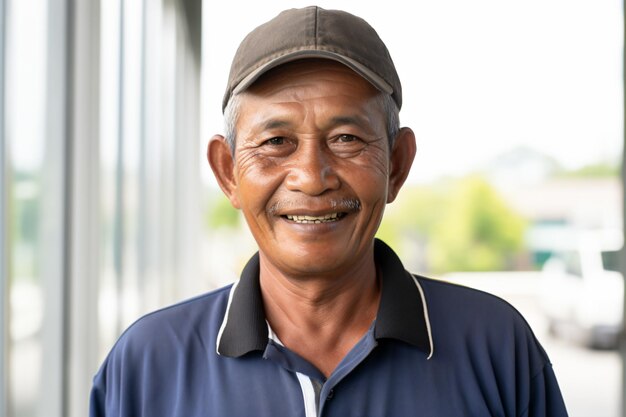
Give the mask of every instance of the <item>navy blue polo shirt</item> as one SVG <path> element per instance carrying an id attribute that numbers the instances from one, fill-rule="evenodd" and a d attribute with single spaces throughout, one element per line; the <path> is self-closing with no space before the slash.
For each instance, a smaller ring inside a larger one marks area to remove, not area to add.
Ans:
<path id="1" fill-rule="evenodd" d="M 476 290 L 408 274 L 393 251 L 381 241 L 375 241 L 375 260 L 381 274 L 382 292 L 378 313 L 369 330 L 327 378 L 309 362 L 282 345 L 267 323 L 260 292 L 258 254 L 251 259 L 235 284 L 147 315 L 136 322 L 121 336 L 94 378 L 90 406 L 90 417 L 207 417 L 266 416 L 270 417 L 429 416 L 436 417 L 473 416 L 567 416 L 566 410 L 549 360 L 527 324 L 516 310 L 499 298 Z"/>

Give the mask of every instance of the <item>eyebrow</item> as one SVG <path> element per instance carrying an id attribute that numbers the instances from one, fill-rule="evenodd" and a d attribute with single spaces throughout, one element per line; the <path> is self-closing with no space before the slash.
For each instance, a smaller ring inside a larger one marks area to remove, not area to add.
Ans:
<path id="1" fill-rule="evenodd" d="M 263 131 L 264 130 L 268 130 L 287 127 L 292 125 L 290 124 L 293 124 L 285 120 L 277 119 L 270 119 L 266 121 L 262 124 Z"/>
<path id="2" fill-rule="evenodd" d="M 364 117 L 357 115 L 347 115 L 343 116 L 337 116 L 333 117 L 327 122 L 323 128 L 328 129 L 340 126 L 349 125 L 355 126 L 367 130 L 371 130 L 369 121 Z M 277 119 L 271 118 L 261 123 L 261 130 L 270 130 L 274 129 L 287 128 L 293 125 L 293 123 L 284 119 Z"/>
<path id="3" fill-rule="evenodd" d="M 344 125 L 354 125 L 358 127 L 364 128 L 370 125 L 368 121 L 362 117 L 354 115 L 355 116 L 337 116 L 332 118 L 328 124 L 328 127 L 334 127 Z"/>
<path id="4" fill-rule="evenodd" d="M 356 114 L 354 115 L 338 116 L 331 118 L 330 122 L 324 128 L 328 130 L 335 128 L 343 126 L 352 126 L 357 128 L 361 131 L 366 134 L 376 134 L 376 127 L 372 123 L 369 118 Z"/>

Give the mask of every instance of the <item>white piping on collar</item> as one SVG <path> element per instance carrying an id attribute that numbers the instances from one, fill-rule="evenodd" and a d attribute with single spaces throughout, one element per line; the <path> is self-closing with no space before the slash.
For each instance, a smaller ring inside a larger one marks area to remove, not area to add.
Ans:
<path id="1" fill-rule="evenodd" d="M 428 312 L 428 308 L 426 298 L 423 290 L 419 282 L 415 276 L 411 274 L 412 277 L 419 291 L 422 301 L 424 313 L 424 316 L 426 324 L 429 341 L 430 347 L 430 351 L 429 355 L 426 360 L 431 359 L 434 353 L 434 346 L 433 342 L 431 326 Z"/>
<path id="2" fill-rule="evenodd" d="M 271 327 L 268 321 L 266 319 L 266 323 L 268 328 L 268 338 L 273 341 L 279 345 L 284 347 L 284 345 L 280 340 Z"/>
<path id="3" fill-rule="evenodd" d="M 238 280 L 233 283 L 231 288 L 228 300 L 225 314 L 218 333 L 216 344 L 216 354 L 221 355 L 219 351 L 220 342 L 228 320 L 230 309 L 235 291 L 236 288 L 240 281 Z"/>

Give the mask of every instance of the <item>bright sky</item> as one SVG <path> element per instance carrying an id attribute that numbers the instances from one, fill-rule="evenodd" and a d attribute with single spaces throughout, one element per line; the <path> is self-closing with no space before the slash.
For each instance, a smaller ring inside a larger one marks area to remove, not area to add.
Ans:
<path id="1" fill-rule="evenodd" d="M 422 182 L 444 175 L 468 172 L 494 156 L 518 146 L 528 146 L 555 157 L 566 166 L 571 168 L 605 159 L 616 160 L 621 151 L 623 122 L 622 85 L 623 12 L 621 0 L 458 0 L 440 1 L 428 0 L 371 2 L 343 0 L 321 1 L 317 4 L 323 7 L 343 9 L 364 18 L 372 24 L 387 45 L 396 64 L 403 86 L 402 124 L 415 130 L 418 141 L 418 155 L 410 176 L 411 181 Z M 203 141 L 208 140 L 213 133 L 223 133 L 220 105 L 231 60 L 239 43 L 250 30 L 287 8 L 311 5 L 310 1 L 265 0 L 260 2 L 204 2 Z M 203 176 L 212 183 L 212 175 L 204 163 Z"/>

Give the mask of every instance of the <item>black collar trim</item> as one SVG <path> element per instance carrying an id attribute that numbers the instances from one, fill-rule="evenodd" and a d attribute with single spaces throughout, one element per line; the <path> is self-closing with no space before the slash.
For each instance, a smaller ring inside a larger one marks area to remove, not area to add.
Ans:
<path id="1" fill-rule="evenodd" d="M 428 314 L 426 299 L 418 279 L 405 270 L 400 260 L 389 246 L 377 239 L 374 246 L 375 260 L 382 277 L 382 294 L 374 329 L 374 338 L 379 339 L 395 339 L 413 345 L 432 356 L 433 352 L 432 336 Z M 259 280 L 259 256 L 257 252 L 249 261 L 242 272 L 240 279 L 231 289 L 225 316 L 218 335 L 216 348 L 218 354 L 230 357 L 240 357 L 252 351 L 265 351 L 268 341 L 268 328 L 261 295 Z"/>

